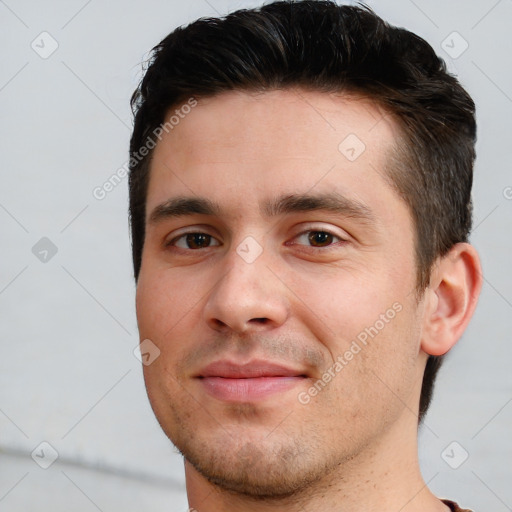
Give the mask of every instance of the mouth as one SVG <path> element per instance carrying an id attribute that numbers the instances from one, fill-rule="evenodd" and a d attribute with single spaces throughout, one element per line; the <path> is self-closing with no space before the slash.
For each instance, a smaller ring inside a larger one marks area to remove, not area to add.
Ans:
<path id="1" fill-rule="evenodd" d="M 220 400 L 231 402 L 249 402 L 263 399 L 277 393 L 282 393 L 304 382 L 307 376 L 303 371 L 264 360 L 254 360 L 244 364 L 237 363 L 225 360 L 221 360 L 210 364 L 201 370 L 197 377 L 207 393 Z"/>

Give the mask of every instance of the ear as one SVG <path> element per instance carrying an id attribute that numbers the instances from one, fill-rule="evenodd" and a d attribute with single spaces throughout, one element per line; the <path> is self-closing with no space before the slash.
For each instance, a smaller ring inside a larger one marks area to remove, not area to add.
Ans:
<path id="1" fill-rule="evenodd" d="M 449 351 L 457 342 L 466 328 L 474 312 L 482 285 L 482 274 L 480 260 L 474 247 L 467 243 L 458 243 L 443 257 L 439 259 L 432 272 L 430 284 L 425 293 L 425 305 L 421 345 L 422 350 L 428 354 L 436 356 L 442 355 Z"/>

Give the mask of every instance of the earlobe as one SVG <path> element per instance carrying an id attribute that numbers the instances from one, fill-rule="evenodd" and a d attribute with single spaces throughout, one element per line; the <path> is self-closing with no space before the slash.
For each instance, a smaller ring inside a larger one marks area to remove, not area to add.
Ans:
<path id="1" fill-rule="evenodd" d="M 440 258 L 432 272 L 431 281 L 425 295 L 425 304 L 424 321 L 421 345 L 422 350 L 430 355 L 440 356 L 449 351 L 459 339 L 469 323 L 475 309 L 482 284 L 482 275 L 479 257 L 474 247 L 467 243 L 457 243 L 444 257 Z"/>

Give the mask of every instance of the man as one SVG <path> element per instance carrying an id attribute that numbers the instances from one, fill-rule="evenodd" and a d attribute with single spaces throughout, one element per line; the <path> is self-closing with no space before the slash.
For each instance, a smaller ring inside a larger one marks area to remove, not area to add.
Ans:
<path id="1" fill-rule="evenodd" d="M 459 340 L 474 310 L 482 281 L 478 255 L 467 241 L 471 223 L 471 191 L 476 127 L 472 100 L 425 41 L 404 30 L 389 26 L 367 8 L 336 5 L 328 1 L 275 2 L 258 9 L 235 12 L 223 19 L 204 19 L 170 33 L 155 49 L 147 72 L 132 100 L 136 115 L 131 145 L 130 210 L 140 338 L 161 354 L 143 368 L 148 396 L 161 427 L 184 456 L 189 506 L 198 512 L 257 511 L 391 511 L 414 512 L 460 510 L 456 504 L 432 495 L 418 470 L 417 427 L 429 405 L 434 379 L 443 356 Z"/>

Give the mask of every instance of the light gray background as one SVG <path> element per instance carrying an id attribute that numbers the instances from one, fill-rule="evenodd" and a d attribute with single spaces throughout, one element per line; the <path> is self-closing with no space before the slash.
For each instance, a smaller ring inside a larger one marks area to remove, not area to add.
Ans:
<path id="1" fill-rule="evenodd" d="M 126 162 L 131 123 L 129 98 L 141 75 L 141 63 L 150 49 L 174 28 L 202 16 L 216 16 L 242 6 L 254 6 L 263 3 L 219 0 L 162 1 L 78 0 L 0 0 L 2 64 L 0 68 L 0 127 L 1 161 L 0 216 L 2 245 L 0 271 L 0 511 L 18 511 L 186 511 L 182 461 L 155 421 L 145 394 L 140 364 L 132 353 L 138 342 L 127 215 L 127 179 L 100 201 L 92 193 Z M 368 3 L 389 22 L 411 29 L 428 40 L 470 91 L 478 106 L 479 138 L 474 192 L 475 222 L 472 239 L 482 257 L 485 281 L 477 314 L 440 374 L 435 400 L 422 431 L 420 453 L 425 479 L 438 495 L 452 498 L 477 510 L 512 511 L 511 461 L 512 385 L 511 373 L 512 281 L 510 262 L 512 224 L 511 119 L 512 109 L 511 52 L 512 0 L 449 1 L 385 0 Z M 43 237 L 49 238 L 59 251 L 43 263 L 31 249 Z M 52 451 L 39 444 L 48 441 L 60 456 L 48 470 L 41 469 L 32 459 L 47 461 Z M 59 45 L 53 54 L 43 59 L 30 45 L 43 54 L 51 49 L 52 40 L 39 34 L 46 30 Z"/>

